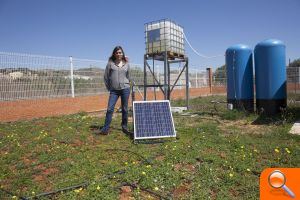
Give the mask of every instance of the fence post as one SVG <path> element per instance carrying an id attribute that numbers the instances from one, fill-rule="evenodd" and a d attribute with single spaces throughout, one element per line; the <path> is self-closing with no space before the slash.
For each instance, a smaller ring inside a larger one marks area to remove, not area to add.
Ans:
<path id="1" fill-rule="evenodd" d="M 208 73 L 209 83 L 210 90 L 210 94 L 212 94 L 212 68 L 208 68 L 206 69 Z"/>
<path id="2" fill-rule="evenodd" d="M 68 57 L 70 58 L 70 72 L 71 86 L 71 90 L 72 98 L 76 97 L 75 96 L 74 91 L 74 84 L 73 69 L 73 61 L 72 56 Z"/>
<path id="3" fill-rule="evenodd" d="M 197 77 L 198 69 L 196 69 L 196 88 L 198 88 L 198 82 Z"/>

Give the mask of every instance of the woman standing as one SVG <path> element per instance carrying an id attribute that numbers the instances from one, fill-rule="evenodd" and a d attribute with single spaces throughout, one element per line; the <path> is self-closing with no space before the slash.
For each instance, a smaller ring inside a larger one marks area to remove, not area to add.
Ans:
<path id="1" fill-rule="evenodd" d="M 125 56 L 125 54 L 121 46 L 116 46 L 113 51 L 108 61 L 105 71 L 104 78 L 105 84 L 107 89 L 110 93 L 104 126 L 100 129 L 95 132 L 97 134 L 102 134 L 107 135 L 109 132 L 109 128 L 112 120 L 112 116 L 114 111 L 115 105 L 119 97 L 121 97 L 122 117 L 122 122 L 121 124 L 123 133 L 129 133 L 127 128 L 128 118 L 128 101 L 130 94 L 130 84 L 129 71 L 130 67 L 128 61 Z"/>

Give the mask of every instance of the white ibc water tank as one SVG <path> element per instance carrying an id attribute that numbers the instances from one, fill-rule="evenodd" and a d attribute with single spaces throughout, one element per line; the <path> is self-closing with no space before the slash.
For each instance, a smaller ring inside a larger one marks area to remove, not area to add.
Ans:
<path id="1" fill-rule="evenodd" d="M 146 50 L 146 54 L 150 54 L 161 53 L 166 51 L 180 55 L 184 55 L 184 43 L 183 28 L 179 25 L 172 21 L 167 19 L 163 19 L 165 20 L 161 20 L 148 23 L 145 24 L 145 30 Z"/>

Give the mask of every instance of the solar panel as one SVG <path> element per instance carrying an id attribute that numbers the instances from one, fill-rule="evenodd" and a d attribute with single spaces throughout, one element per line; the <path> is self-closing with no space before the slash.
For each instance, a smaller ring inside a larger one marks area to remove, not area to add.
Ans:
<path id="1" fill-rule="evenodd" d="M 170 102 L 167 100 L 161 100 L 157 101 L 134 101 L 133 104 L 134 129 L 134 139 L 150 139 L 159 138 L 172 137 L 176 137 L 176 134 L 172 115 L 170 107 Z"/>

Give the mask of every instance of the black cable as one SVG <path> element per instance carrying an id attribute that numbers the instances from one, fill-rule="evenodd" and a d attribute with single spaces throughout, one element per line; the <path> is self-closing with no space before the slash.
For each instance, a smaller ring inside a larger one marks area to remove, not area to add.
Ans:
<path id="1" fill-rule="evenodd" d="M 214 110 L 218 113 L 219 112 L 217 108 L 217 104 L 224 103 L 228 103 L 224 101 L 217 101 L 214 100 L 210 102 L 214 104 Z"/>
<path id="2" fill-rule="evenodd" d="M 163 199 L 167 200 L 172 199 L 171 197 L 167 197 L 158 193 L 155 192 L 149 189 L 141 187 L 139 187 L 136 183 L 134 184 L 126 182 L 125 182 L 121 184 L 116 188 L 119 188 L 123 186 L 129 186 L 133 188 L 134 189 L 140 188 L 139 189 L 149 193 L 155 196 L 161 198 L 159 199 Z"/>
<path id="3" fill-rule="evenodd" d="M 17 198 L 23 200 L 37 199 L 43 197 L 47 196 L 54 195 L 61 192 L 66 191 L 72 190 L 78 188 L 84 188 L 90 185 L 91 183 L 87 181 L 85 182 L 80 184 L 67 187 L 52 191 L 48 192 L 44 192 L 31 197 L 18 197 L 17 195 Z M 116 171 L 103 177 L 104 178 L 110 178 L 117 174 L 124 174 L 125 172 L 125 170 L 119 170 L 117 171 Z M 0 189 L 1 190 L 12 196 L 16 196 L 12 193 L 1 188 Z"/>
<path id="4" fill-rule="evenodd" d="M 41 197 L 48 196 L 56 194 L 60 192 L 71 190 L 78 188 L 87 187 L 91 183 L 87 181 L 85 182 L 80 184 L 67 187 L 52 191 L 48 192 L 44 192 L 31 197 L 19 197 L 10 192 L 5 190 L 2 188 L 0 188 L 0 190 L 1 190 L 8 194 L 12 196 L 16 196 L 20 199 L 22 200 L 37 199 Z M 107 149 L 104 151 L 122 151 L 131 153 L 136 155 L 143 159 L 143 161 L 147 163 L 148 164 L 152 164 L 152 162 L 148 159 L 139 154 L 128 150 L 122 149 Z M 124 174 L 126 170 L 119 170 L 107 175 L 104 177 L 102 178 L 110 178 L 117 174 Z M 150 193 L 152 192 L 153 194 L 153 191 L 147 191 Z"/>
<path id="5" fill-rule="evenodd" d="M 123 174 L 127 171 L 125 170 L 120 170 L 116 171 L 103 177 L 103 179 L 106 178 L 110 179 L 111 178 L 115 176 L 117 174 Z"/>
<path id="6" fill-rule="evenodd" d="M 88 187 L 87 186 L 91 183 L 87 182 L 84 182 L 84 183 L 72 186 L 71 186 L 64 188 L 48 192 L 44 192 L 34 196 L 26 198 L 29 199 L 37 199 L 41 197 L 48 196 L 56 194 L 60 192 L 71 190 L 78 188 Z"/>
<path id="7" fill-rule="evenodd" d="M 2 188 L 0 188 L 0 190 L 1 190 L 6 193 L 10 195 L 10 196 L 14 196 L 18 198 L 19 199 L 24 200 L 28 200 L 28 198 L 16 195 L 11 192 L 8 191 Z"/>

